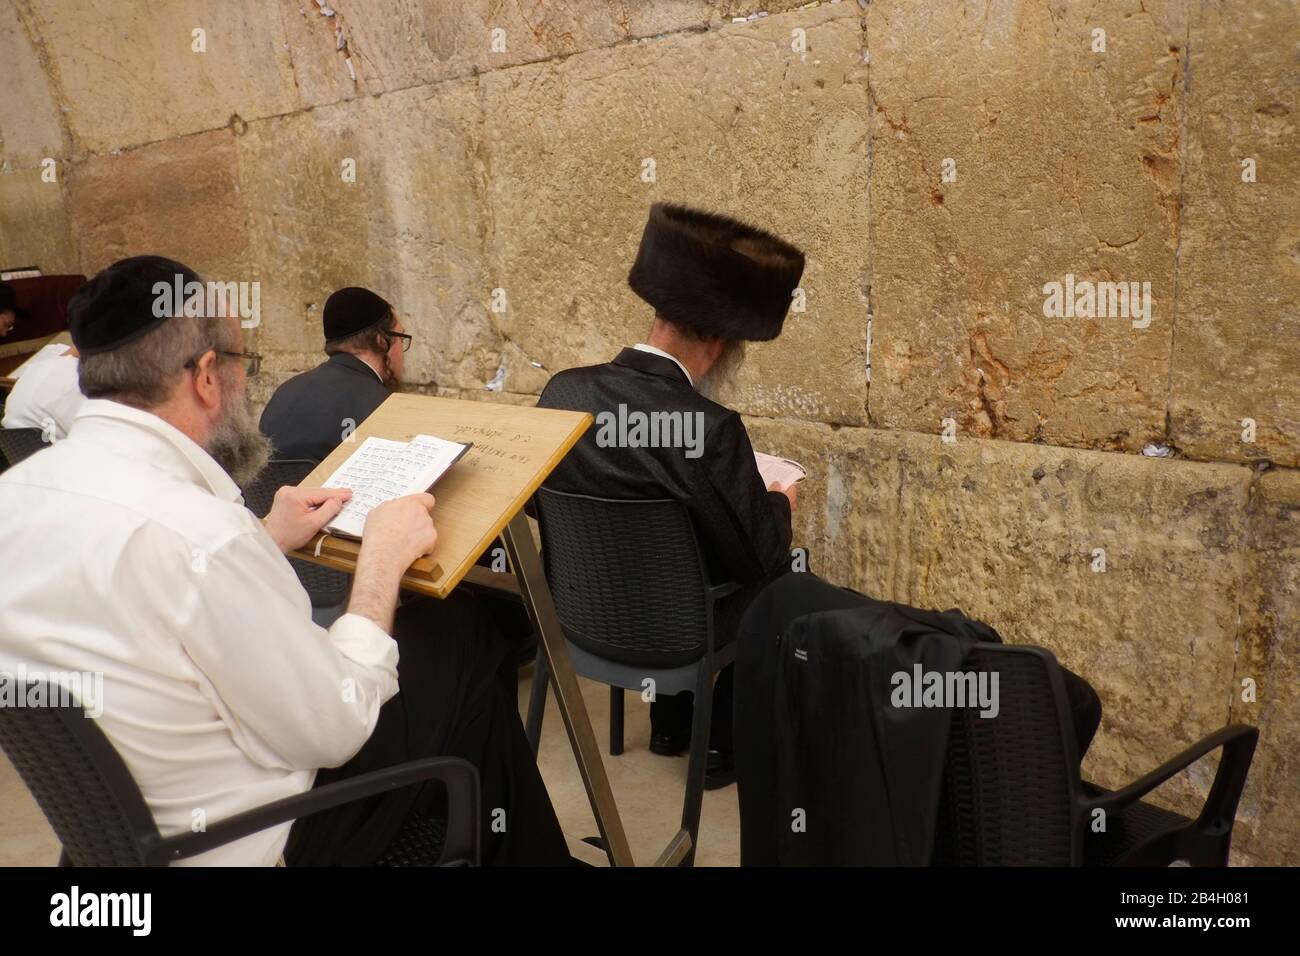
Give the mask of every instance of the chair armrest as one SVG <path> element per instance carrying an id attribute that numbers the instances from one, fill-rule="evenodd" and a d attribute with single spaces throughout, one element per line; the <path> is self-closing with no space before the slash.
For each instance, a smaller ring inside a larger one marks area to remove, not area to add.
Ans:
<path id="1" fill-rule="evenodd" d="M 1258 736 L 1258 728 L 1241 724 L 1228 726 L 1207 736 L 1178 755 L 1122 789 L 1081 801 L 1086 814 L 1098 808 L 1107 813 L 1120 810 L 1136 801 L 1202 757 L 1223 746 L 1224 752 L 1211 791 L 1199 819 L 1203 820 L 1227 810 L 1229 820 L 1234 813 L 1253 754 Z"/>
<path id="2" fill-rule="evenodd" d="M 478 805 L 478 770 L 466 760 L 452 757 L 437 757 L 416 760 L 336 782 L 245 811 L 212 824 L 203 832 L 178 834 L 161 839 L 150 848 L 151 855 L 160 851 L 165 860 L 181 859 L 216 848 L 273 826 L 367 797 L 434 779 L 441 780 L 447 786 L 449 822 L 444 857 L 462 853 L 477 866 Z M 456 825 L 459 820 L 470 820 L 472 825 L 467 829 Z M 465 847 L 464 833 L 472 834 L 471 847 Z"/>

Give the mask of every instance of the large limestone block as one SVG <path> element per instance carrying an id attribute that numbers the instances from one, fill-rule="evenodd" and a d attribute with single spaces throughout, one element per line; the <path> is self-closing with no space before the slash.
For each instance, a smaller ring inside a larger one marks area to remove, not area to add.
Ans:
<path id="1" fill-rule="evenodd" d="M 508 310 L 500 320 L 514 349 L 506 351 L 506 391 L 539 391 L 550 370 L 609 360 L 621 346 L 643 340 L 653 313 L 625 285 L 650 203 L 659 200 L 684 202 L 748 219 L 791 240 L 807 252 L 807 312 L 790 314 L 780 340 L 753 348 L 730 401 L 748 412 L 847 422 L 864 421 L 866 310 L 862 289 L 868 234 L 865 199 L 867 107 L 857 8 L 842 4 L 722 28 L 705 34 L 686 34 L 483 75 L 491 219 L 489 230 L 491 282 L 507 294 Z M 806 31 L 807 52 L 792 51 L 792 31 Z M 654 183 L 642 180 L 647 160 L 654 160 Z"/>
<path id="2" fill-rule="evenodd" d="M 35 265 L 47 274 L 78 272 L 78 264 L 65 205 L 61 178 L 52 183 L 44 180 L 39 167 L 21 170 L 0 172 L 0 263 L 7 267 Z M 55 167 L 56 176 L 65 175 L 66 167 L 60 164 Z"/>
<path id="3" fill-rule="evenodd" d="M 280 0 L 294 51 L 294 67 L 305 103 L 313 105 L 364 92 L 390 91 L 614 45 L 628 40 L 691 29 L 704 29 L 715 10 L 704 0 L 667 0 L 663 2 L 631 4 L 609 0 L 579 0 L 562 4 L 538 0 L 505 4 L 492 0 L 469 0 L 452 4 L 437 0 L 333 0 L 327 6 L 333 15 L 325 17 L 313 0 Z M 354 81 L 344 61 L 351 54 Z M 340 38 L 347 52 L 339 51 Z"/>
<path id="4" fill-rule="evenodd" d="M 212 281 L 245 282 L 254 280 L 247 256 L 245 209 L 238 182 L 234 134 L 225 129 L 160 142 L 121 153 L 92 156 L 73 167 L 68 179 L 69 206 L 83 271 L 89 276 L 122 257 L 155 254 L 177 259 Z"/>
<path id="5" fill-rule="evenodd" d="M 84 0 L 75 4 L 60 0 L 28 0 L 37 33 L 42 40 L 61 92 L 77 151 L 103 152 L 225 126 L 236 113 L 245 120 L 292 111 L 298 105 L 289 50 L 284 37 L 278 4 L 261 2 L 207 2 L 203 0 Z M 193 30 L 205 30 L 206 52 L 194 52 Z"/>
<path id="6" fill-rule="evenodd" d="M 500 344 L 488 316 L 489 289 L 482 275 L 482 232 L 485 218 L 477 200 L 479 110 L 473 80 L 352 101 L 251 124 L 238 142 L 242 189 L 248 207 L 253 258 L 263 288 L 262 349 L 319 354 L 323 346 L 322 309 L 330 292 L 354 284 L 374 289 L 397 307 L 415 342 L 406 357 L 406 379 L 414 384 L 483 385 L 497 369 Z M 355 162 L 355 182 L 345 181 L 346 161 Z"/>
<path id="7" fill-rule="evenodd" d="M 872 421 L 882 426 L 938 433 L 947 417 L 966 435 L 1131 451 L 1164 436 L 1177 230 L 1178 134 L 1184 80 L 1185 2 L 1142 6 L 1139 0 L 1094 5 L 1026 0 L 938 3 L 876 0 L 866 14 L 874 111 L 872 133 Z M 1151 283 L 1152 313 L 1149 328 L 1133 328 L 1133 318 L 1048 318 L 1043 286 L 1069 276 L 1090 281 Z M 1093 29 L 1105 30 L 1105 53 L 1092 52 Z"/>
<path id="8" fill-rule="evenodd" d="M 1238 827 L 1234 845 L 1247 862 L 1265 865 L 1300 865 L 1300 471 L 1275 471 L 1264 474 L 1255 486 L 1251 517 L 1251 574 L 1241 594 L 1242 636 L 1235 681 L 1232 720 L 1259 727 L 1260 741 L 1238 816 Z"/>
<path id="9" fill-rule="evenodd" d="M 957 608 L 996 627 L 1008 642 L 1042 645 L 1095 686 L 1105 705 L 1102 729 L 1085 762 L 1085 776 L 1112 787 L 1134 779 L 1226 722 L 1233 695 L 1234 646 L 1239 632 L 1237 599 L 1246 571 L 1246 509 L 1250 472 L 1245 468 L 983 440 L 943 444 L 937 436 L 850 428 L 834 431 L 793 422 L 752 420 L 749 429 L 756 448 L 804 460 L 812 473 L 801 489 L 795 543 L 809 547 L 811 567 L 834 583 L 925 608 Z M 1159 791 L 1159 801 L 1190 811 L 1208 791 L 1212 765 L 1205 763 Z M 1105 572 L 1095 570 L 1098 548 L 1104 550 Z"/>
<path id="10" fill-rule="evenodd" d="M 1191 59 L 1186 132 L 1183 227 L 1180 248 L 1179 301 L 1171 386 L 1171 427 L 1174 441 L 1185 453 L 1198 458 L 1248 460 L 1265 458 L 1293 466 L 1300 464 L 1300 202 L 1297 198 L 1297 166 L 1300 161 L 1300 101 L 1297 97 L 1296 45 L 1300 42 L 1300 7 L 1291 0 L 1272 0 L 1249 4 L 1198 4 L 1191 22 Z M 1255 441 L 1243 441 L 1245 418 L 1255 420 Z M 1254 162 L 1253 182 L 1243 181 L 1245 159 Z"/>
<path id="11" fill-rule="evenodd" d="M 0 62 L 3 66 L 5 93 L 0 98 L 0 161 L 6 170 L 36 166 L 45 157 L 58 157 L 66 153 L 56 97 L 45 69 L 40 60 L 40 53 L 12 0 L 0 0 Z"/>

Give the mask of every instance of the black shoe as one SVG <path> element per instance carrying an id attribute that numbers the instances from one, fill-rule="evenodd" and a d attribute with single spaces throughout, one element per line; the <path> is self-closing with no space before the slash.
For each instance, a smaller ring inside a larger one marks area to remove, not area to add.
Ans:
<path id="1" fill-rule="evenodd" d="M 652 733 L 649 748 L 652 753 L 662 756 L 679 756 L 689 748 L 689 737 L 679 737 L 665 733 Z"/>
<path id="2" fill-rule="evenodd" d="M 704 788 L 708 790 L 720 789 L 730 785 L 736 781 L 736 774 L 734 756 L 733 751 L 720 751 L 710 749 L 707 754 Z"/>

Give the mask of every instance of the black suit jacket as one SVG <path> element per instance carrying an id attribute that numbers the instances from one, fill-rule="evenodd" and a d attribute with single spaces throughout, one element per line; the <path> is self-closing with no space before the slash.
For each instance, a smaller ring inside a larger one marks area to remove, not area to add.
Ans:
<path id="1" fill-rule="evenodd" d="M 300 374 L 283 383 L 275 392 L 263 411 L 259 427 L 274 443 L 276 458 L 322 460 L 343 441 L 346 420 L 351 420 L 353 429 L 361 424 L 391 393 L 367 363 L 350 354 L 338 353 L 316 368 Z"/>
<path id="2" fill-rule="evenodd" d="M 560 492 L 629 499 L 672 498 L 682 502 L 690 513 L 714 581 L 759 582 L 788 567 L 792 525 L 789 502 L 784 494 L 767 491 L 755 463 L 753 450 L 739 414 L 699 395 L 675 361 L 628 347 L 608 364 L 562 371 L 552 378 L 539 399 L 538 406 L 585 411 L 598 417 L 598 424 L 590 428 L 544 483 Z M 703 424 L 702 455 L 688 458 L 683 448 L 598 446 L 600 412 L 619 414 L 619 404 L 632 411 L 699 413 Z"/>
<path id="3" fill-rule="evenodd" d="M 934 612 L 876 599 L 835 587 L 810 574 L 789 574 L 757 595 L 742 619 L 735 668 L 735 755 L 739 788 L 742 865 L 827 866 L 929 865 L 932 859 L 951 715 L 949 707 L 895 707 L 893 674 L 912 674 L 914 666 L 942 674 L 962 670 L 965 657 L 974 642 L 1002 643 L 997 631 L 954 610 Z M 803 810 L 803 830 L 792 828 L 794 810 Z"/>

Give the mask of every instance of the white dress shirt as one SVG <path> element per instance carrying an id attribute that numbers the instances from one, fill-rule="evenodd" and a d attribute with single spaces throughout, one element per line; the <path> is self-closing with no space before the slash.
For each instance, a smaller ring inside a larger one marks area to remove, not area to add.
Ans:
<path id="1" fill-rule="evenodd" d="M 661 349 L 647 344 L 641 343 L 633 346 L 634 349 L 667 358 L 676 363 L 685 375 L 692 388 L 694 388 L 694 383 L 693 378 L 683 363 L 677 358 L 671 354 Z"/>
<path id="2" fill-rule="evenodd" d="M 239 490 L 212 458 L 180 431 L 152 414 L 107 400 L 86 400 L 66 437 L 0 475 L 0 671 L 102 672 L 102 714 L 97 721 L 129 768 L 165 837 L 311 788 L 317 768 L 338 766 L 357 752 L 373 731 L 381 705 L 397 692 L 397 644 L 368 618 L 347 613 L 327 631 L 311 623 L 309 599 L 270 535 L 243 505 Z M 283 850 L 289 823 L 182 862 L 227 865 L 273 865 Z"/>
<path id="3" fill-rule="evenodd" d="M 3 428 L 40 428 L 46 431 L 49 440 L 59 440 L 67 435 L 73 418 L 85 400 L 79 388 L 77 357 L 65 354 L 34 359 L 25 369 L 13 387 L 5 403 L 3 419 L 0 423 Z"/>

